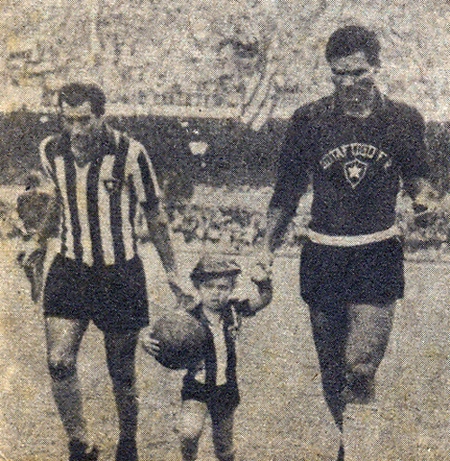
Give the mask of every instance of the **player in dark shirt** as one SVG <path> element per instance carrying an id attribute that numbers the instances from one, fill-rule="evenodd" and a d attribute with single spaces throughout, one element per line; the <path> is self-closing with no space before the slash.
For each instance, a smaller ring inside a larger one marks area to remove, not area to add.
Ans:
<path id="1" fill-rule="evenodd" d="M 293 116 L 282 148 L 276 186 L 269 206 L 266 241 L 267 255 L 270 259 L 296 210 L 300 198 L 312 181 L 313 193 L 311 220 L 301 258 L 301 295 L 309 307 L 313 333 L 321 370 L 325 399 L 338 426 L 342 432 L 344 411 L 348 403 L 368 403 L 374 400 L 374 380 L 377 369 L 384 355 L 392 326 L 395 301 L 404 295 L 403 252 L 399 230 L 395 225 L 397 195 L 402 184 L 414 201 L 414 210 L 424 212 L 431 204 L 432 190 L 427 182 L 428 167 L 425 161 L 424 123 L 420 114 L 409 106 L 391 101 L 378 90 L 374 81 L 380 65 L 379 55 L 380 45 L 374 33 L 360 26 L 348 26 L 334 32 L 327 43 L 326 57 L 331 69 L 335 91 L 332 95 L 298 109 Z M 344 447 L 341 443 L 338 459 L 344 460 Z"/>

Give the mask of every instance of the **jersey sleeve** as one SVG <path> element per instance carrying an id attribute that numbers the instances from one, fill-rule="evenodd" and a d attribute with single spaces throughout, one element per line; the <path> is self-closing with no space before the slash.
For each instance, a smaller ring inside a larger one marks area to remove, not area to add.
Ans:
<path id="1" fill-rule="evenodd" d="M 401 155 L 399 159 L 401 175 L 402 179 L 407 180 L 418 178 L 428 178 L 430 173 L 430 169 L 427 161 L 427 157 L 425 141 L 425 124 L 423 118 L 419 112 L 415 109 L 408 107 L 405 109 L 406 113 L 404 118 L 399 120 L 400 134 Z"/>
<path id="2" fill-rule="evenodd" d="M 246 317 L 255 316 L 256 312 L 251 309 L 249 299 L 243 299 L 245 300 L 237 299 L 232 299 L 231 301 L 231 305 L 235 312 L 240 316 Z"/>
<path id="3" fill-rule="evenodd" d="M 139 143 L 133 140 L 130 140 L 129 155 L 129 163 L 128 168 L 131 175 L 137 198 L 144 210 L 149 211 L 156 209 L 159 205 L 161 194 L 156 175 L 151 161 L 144 147 Z"/>
<path id="4" fill-rule="evenodd" d="M 286 133 L 280 152 L 276 182 L 273 195 L 270 202 L 269 208 L 281 208 L 289 215 L 294 215 L 301 195 L 305 193 L 309 184 L 310 164 L 310 146 L 307 145 L 307 135 L 309 131 L 307 118 L 301 114 L 296 113 L 291 120 Z"/>

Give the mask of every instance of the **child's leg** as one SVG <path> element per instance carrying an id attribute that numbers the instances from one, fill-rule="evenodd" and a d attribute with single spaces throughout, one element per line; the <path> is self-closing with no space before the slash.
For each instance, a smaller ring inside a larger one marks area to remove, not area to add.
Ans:
<path id="1" fill-rule="evenodd" d="M 197 459 L 198 445 L 199 439 L 202 432 L 207 408 L 206 403 L 191 399 L 183 401 L 178 423 L 177 428 L 181 444 L 182 461 L 193 461 Z"/>
<path id="2" fill-rule="evenodd" d="M 211 411 L 213 442 L 216 456 L 219 461 L 234 461 L 233 431 L 234 417 L 234 408 L 233 410 L 223 411 Z"/>

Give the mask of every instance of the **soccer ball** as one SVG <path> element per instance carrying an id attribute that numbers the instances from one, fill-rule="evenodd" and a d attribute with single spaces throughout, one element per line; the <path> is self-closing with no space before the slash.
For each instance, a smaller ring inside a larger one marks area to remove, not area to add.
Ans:
<path id="1" fill-rule="evenodd" d="M 180 309 L 164 315 L 155 322 L 152 329 L 151 338 L 155 339 L 159 342 L 160 352 L 154 358 L 163 366 L 170 369 L 184 369 L 192 367 L 204 358 L 204 351 L 206 340 L 205 330 L 198 320 L 187 312 Z"/>

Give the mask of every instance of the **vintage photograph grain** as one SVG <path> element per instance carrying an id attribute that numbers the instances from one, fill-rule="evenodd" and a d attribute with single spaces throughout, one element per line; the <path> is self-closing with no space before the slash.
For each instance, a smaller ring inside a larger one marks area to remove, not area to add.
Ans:
<path id="1" fill-rule="evenodd" d="M 78 0 L 1 0 L 0 5 L 0 299 L 0 461 L 450 461 L 450 2 L 439 0 L 416 2 L 368 0 Z"/>

